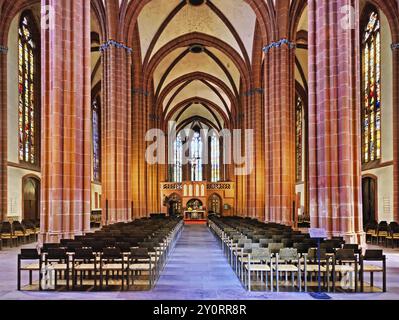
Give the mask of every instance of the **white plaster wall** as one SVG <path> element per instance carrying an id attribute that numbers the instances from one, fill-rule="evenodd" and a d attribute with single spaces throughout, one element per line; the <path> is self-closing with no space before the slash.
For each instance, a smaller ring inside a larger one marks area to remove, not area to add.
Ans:
<path id="1" fill-rule="evenodd" d="M 378 200 L 378 209 L 377 213 L 379 221 L 388 221 L 388 223 L 394 220 L 393 205 L 393 188 L 394 184 L 393 179 L 393 165 L 388 167 L 382 168 L 366 171 L 362 174 L 370 174 L 375 175 L 378 179 L 378 186 L 377 184 L 378 192 L 377 196 Z"/>
<path id="2" fill-rule="evenodd" d="M 41 179 L 41 174 L 36 172 L 31 171 L 18 168 L 8 167 L 8 173 L 7 171 L 8 181 L 8 211 L 7 213 L 9 217 L 18 217 L 19 220 L 22 220 L 23 217 L 22 208 L 23 199 L 22 194 L 22 181 L 24 176 L 34 174 L 37 178 Z"/>

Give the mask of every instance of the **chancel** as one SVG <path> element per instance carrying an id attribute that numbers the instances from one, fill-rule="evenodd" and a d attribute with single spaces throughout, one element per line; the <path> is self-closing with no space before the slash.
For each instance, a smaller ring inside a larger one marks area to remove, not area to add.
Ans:
<path id="1" fill-rule="evenodd" d="M 255 299 L 311 299 L 324 292 L 334 299 L 399 299 L 399 275 L 397 265 L 399 254 L 399 9 L 397 0 L 56 0 L 0 0 L 0 299 L 100 299 L 105 298 L 189 300 L 217 299 L 226 300 Z M 154 313 L 184 317 L 190 310 L 161 306 Z M 322 231 L 323 239 L 311 237 L 315 228 Z"/>

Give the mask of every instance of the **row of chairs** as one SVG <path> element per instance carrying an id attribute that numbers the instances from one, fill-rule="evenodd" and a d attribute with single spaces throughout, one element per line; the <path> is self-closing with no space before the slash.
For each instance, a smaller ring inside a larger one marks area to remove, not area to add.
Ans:
<path id="1" fill-rule="evenodd" d="M 122 223 L 106 226 L 102 230 L 83 236 L 78 236 L 73 240 L 63 239 L 59 244 L 50 243 L 44 244 L 39 253 L 36 249 L 22 249 L 18 257 L 18 277 L 17 288 L 21 291 L 22 281 L 21 276 L 23 271 L 29 272 L 29 285 L 33 284 L 32 272 L 39 271 L 39 290 L 56 290 L 65 288 L 69 290 L 83 290 L 88 288 L 101 291 L 117 287 L 123 289 L 152 288 L 159 277 L 160 272 L 163 268 L 172 249 L 173 249 L 183 227 L 183 221 L 179 219 L 165 219 L 159 220 L 141 219 L 130 223 Z"/>
<path id="2" fill-rule="evenodd" d="M 382 221 L 378 224 L 377 221 L 373 221 L 366 226 L 366 241 L 371 244 L 382 245 L 386 247 L 390 246 L 394 248 L 399 246 L 399 224 L 396 222 L 392 222 L 388 224 L 387 221 Z"/>
<path id="3" fill-rule="evenodd" d="M 38 240 L 38 235 L 40 231 L 40 222 L 35 220 L 23 220 L 22 222 L 14 221 L 11 224 L 9 221 L 5 221 L 0 224 L 0 251 L 3 245 L 10 247 L 15 247 L 24 244 L 35 242 Z"/>
<path id="4" fill-rule="evenodd" d="M 355 244 L 346 244 L 344 240 L 339 237 L 322 242 L 320 253 L 317 249 L 317 243 L 306 234 L 293 230 L 289 227 L 275 224 L 264 224 L 254 220 L 211 217 L 209 221 L 209 226 L 220 242 L 223 251 L 236 274 L 246 288 L 251 291 L 254 280 L 260 288 L 272 291 L 279 291 L 281 285 L 289 284 L 294 289 L 308 291 L 308 284 L 313 284 L 319 270 L 319 253 L 321 263 L 320 270 L 323 277 L 323 285 L 327 291 L 336 291 L 338 279 L 343 289 L 351 289 L 355 292 L 359 292 L 359 281 L 361 291 L 364 291 L 364 273 L 370 273 L 370 286 L 374 287 L 374 273 L 383 273 L 383 291 L 386 292 L 386 259 L 381 250 L 367 250 L 364 255 L 360 247 Z M 379 262 L 382 266 L 368 265 L 364 262 Z"/>

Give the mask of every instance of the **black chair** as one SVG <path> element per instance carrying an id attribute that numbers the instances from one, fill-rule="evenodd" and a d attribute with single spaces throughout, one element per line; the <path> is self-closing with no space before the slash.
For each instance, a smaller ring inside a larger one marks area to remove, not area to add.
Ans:
<path id="1" fill-rule="evenodd" d="M 117 276 L 121 275 L 122 284 L 121 286 L 124 291 L 124 281 L 125 277 L 126 267 L 121 250 L 118 248 L 104 248 L 100 260 L 100 289 L 104 288 L 103 287 L 103 283 L 104 273 L 105 271 L 105 277 L 107 289 L 109 286 L 109 280 L 111 271 L 113 276 L 115 279 L 115 271 Z"/>
<path id="2" fill-rule="evenodd" d="M 66 248 L 68 253 L 76 253 L 74 252 L 78 249 L 82 249 L 83 247 L 83 243 L 79 242 L 69 242 L 68 244 L 67 242 Z"/>
<path id="3" fill-rule="evenodd" d="M 383 292 L 387 291 L 386 281 L 387 283 L 386 272 L 386 257 L 383 253 L 383 250 L 366 250 L 365 255 L 361 259 L 361 270 L 360 274 L 361 280 L 361 291 L 364 292 L 364 273 L 370 273 L 370 284 L 372 289 L 374 285 L 374 273 L 382 273 L 383 277 Z M 376 262 L 382 262 L 382 266 L 370 265 L 365 265 L 364 263 L 365 261 Z"/>
<path id="4" fill-rule="evenodd" d="M 339 249 L 336 253 L 333 259 L 332 272 L 333 290 L 335 293 L 336 287 L 336 275 L 338 272 L 341 276 L 349 276 L 350 285 L 352 285 L 352 278 L 354 274 L 355 280 L 354 292 L 358 292 L 358 259 L 353 250 Z"/>
<path id="5" fill-rule="evenodd" d="M 29 273 L 29 285 L 33 285 L 33 272 L 36 271 L 40 274 L 40 256 L 37 250 L 35 249 L 21 249 L 21 253 L 19 255 L 18 253 L 17 272 L 17 290 L 20 291 L 21 289 L 21 271 L 28 271 Z M 23 261 L 29 261 L 29 264 L 22 264 Z"/>
<path id="6" fill-rule="evenodd" d="M 389 241 L 391 241 L 392 247 L 393 250 L 395 248 L 395 244 L 398 244 L 399 240 L 399 226 L 392 225 L 392 227 L 390 227 L 390 232 L 388 236 L 386 238 L 386 247 L 388 247 Z"/>
<path id="7" fill-rule="evenodd" d="M 17 246 L 18 244 L 18 237 L 15 235 L 10 222 L 4 222 L 1 224 L 0 233 L 0 237 L 3 241 L 7 242 L 10 247 Z"/>
<path id="8" fill-rule="evenodd" d="M 362 248 L 357 244 L 346 244 L 342 247 L 344 248 L 342 249 L 353 250 L 355 254 L 356 254 L 360 257 L 361 254 L 362 256 Z"/>
<path id="9" fill-rule="evenodd" d="M 94 281 L 94 287 L 97 288 L 97 260 L 95 255 L 92 249 L 83 248 L 76 248 L 73 256 L 72 263 L 72 278 L 73 282 L 72 287 L 73 285 L 74 290 L 77 286 L 78 275 L 80 275 L 80 285 L 82 288 L 83 284 L 84 276 L 87 274 L 93 277 Z"/>
<path id="10" fill-rule="evenodd" d="M 41 263 L 40 270 L 45 270 L 47 275 L 51 276 L 54 275 L 54 287 L 56 290 L 58 283 L 58 275 L 61 274 L 66 281 L 66 286 L 69 291 L 69 284 L 70 286 L 69 279 L 70 272 L 69 263 L 69 257 L 65 248 L 49 248 L 47 252 L 42 253 Z M 42 279 L 43 275 L 41 271 L 40 284 L 40 288 L 42 291 Z"/>
<path id="11" fill-rule="evenodd" d="M 148 249 L 144 248 L 139 248 L 135 249 L 132 249 L 130 253 L 128 265 L 128 288 L 130 288 L 130 279 L 132 279 L 132 285 L 134 285 L 135 277 L 140 275 L 144 272 L 148 272 L 149 289 L 153 288 L 153 283 L 155 282 L 154 275 L 154 270 L 155 266 L 152 262 L 152 259 L 148 251 Z"/>

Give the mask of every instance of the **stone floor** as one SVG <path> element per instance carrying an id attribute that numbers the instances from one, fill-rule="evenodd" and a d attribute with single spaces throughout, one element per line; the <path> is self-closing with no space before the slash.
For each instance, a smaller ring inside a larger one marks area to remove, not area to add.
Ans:
<path id="1" fill-rule="evenodd" d="M 167 264 L 156 286 L 152 291 L 142 292 L 35 292 L 29 291 L 17 292 L 16 287 L 16 258 L 18 249 L 3 249 L 0 253 L 0 300 L 35 300 L 39 299 L 50 300 L 94 300 L 110 299 L 117 300 L 207 300 L 240 300 L 253 299 L 276 300 L 312 300 L 308 293 L 296 293 L 290 292 L 274 293 L 256 292 L 248 293 L 242 286 L 223 255 L 216 239 L 205 226 L 197 225 L 186 226 L 174 250 L 170 256 Z M 399 299 L 399 251 L 387 250 L 388 262 L 388 293 L 349 294 L 345 293 L 329 294 L 333 299 L 358 300 L 386 300 Z M 376 286 L 380 284 L 378 280 L 379 276 L 376 276 Z"/>

